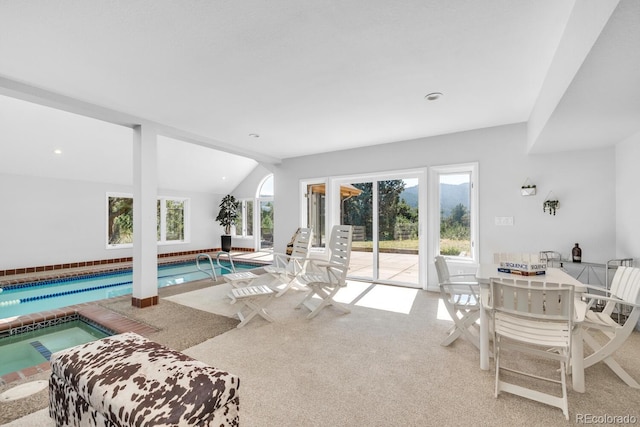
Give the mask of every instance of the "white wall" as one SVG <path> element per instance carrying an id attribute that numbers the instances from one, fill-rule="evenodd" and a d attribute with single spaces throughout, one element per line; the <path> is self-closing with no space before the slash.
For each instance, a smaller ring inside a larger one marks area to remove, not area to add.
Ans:
<path id="1" fill-rule="evenodd" d="M 416 140 L 284 160 L 275 170 L 275 247 L 284 247 L 299 221 L 299 179 L 426 167 L 438 165 L 479 162 L 479 192 L 480 262 L 492 262 L 494 252 L 508 251 L 523 252 L 537 252 L 541 250 L 555 250 L 567 255 L 577 241 L 583 249 L 583 258 L 587 261 L 604 261 L 615 256 L 615 186 L 614 149 L 535 155 L 526 155 L 527 133 L 525 124 L 517 124 Z M 543 212 L 542 203 L 550 190 L 560 199 L 560 207 L 555 217 Z M 522 197 L 519 189 L 527 177 L 539 188 L 536 196 Z M 494 216 L 514 216 L 514 227 L 494 226 Z M 433 254 L 428 254 L 428 260 L 433 259 Z M 429 230 L 429 235 L 434 236 L 433 230 Z"/>
<path id="2" fill-rule="evenodd" d="M 0 174 L 0 198 L 2 205 L 0 216 L 0 270 L 8 269 L 74 262 L 119 258 L 132 256 L 132 249 L 106 249 L 106 192 L 132 193 L 132 187 L 112 184 L 67 180 L 49 179 L 27 176 Z M 163 253 L 219 247 L 221 228 L 214 220 L 217 213 L 216 207 L 221 199 L 220 195 L 159 190 L 159 195 L 190 197 L 191 203 L 191 243 L 159 246 L 158 253 Z"/>
<path id="3" fill-rule="evenodd" d="M 637 164 L 640 157 L 640 132 L 617 145 L 615 150 L 616 154 L 616 227 L 617 245 L 616 258 L 636 258 L 636 266 L 640 257 L 640 223 L 638 216 L 640 209 L 640 169 Z"/>

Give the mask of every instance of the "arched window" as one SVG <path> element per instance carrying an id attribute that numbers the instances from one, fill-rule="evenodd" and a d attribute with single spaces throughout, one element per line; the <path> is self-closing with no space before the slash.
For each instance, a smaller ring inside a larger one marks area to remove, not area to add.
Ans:
<path id="1" fill-rule="evenodd" d="M 258 192 L 258 198 L 273 198 L 274 194 L 274 182 L 273 173 L 264 178 L 259 187 Z"/>
<path id="2" fill-rule="evenodd" d="M 258 188 L 257 195 L 257 206 L 259 206 L 258 214 L 259 214 L 258 220 L 260 225 L 259 244 L 259 249 L 273 249 L 273 230 L 274 208 L 273 195 L 274 197 L 274 179 L 272 174 L 266 177 L 261 183 Z"/>

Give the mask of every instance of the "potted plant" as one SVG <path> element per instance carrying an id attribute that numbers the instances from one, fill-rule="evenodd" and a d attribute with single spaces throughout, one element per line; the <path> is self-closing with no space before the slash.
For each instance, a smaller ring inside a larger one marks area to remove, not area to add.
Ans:
<path id="1" fill-rule="evenodd" d="M 231 195 L 226 195 L 222 200 L 219 206 L 220 210 L 216 218 L 220 225 L 225 228 L 225 234 L 221 236 L 221 245 L 222 251 L 230 252 L 231 248 L 231 226 L 235 224 L 239 216 L 239 202 Z"/>

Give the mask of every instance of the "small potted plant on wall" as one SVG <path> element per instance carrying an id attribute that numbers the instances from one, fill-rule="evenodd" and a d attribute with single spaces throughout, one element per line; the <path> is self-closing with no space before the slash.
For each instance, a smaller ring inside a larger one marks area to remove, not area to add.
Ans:
<path id="1" fill-rule="evenodd" d="M 221 236 L 221 245 L 222 251 L 230 252 L 231 248 L 231 226 L 235 224 L 239 216 L 239 202 L 231 195 L 226 195 L 222 200 L 219 206 L 220 210 L 216 218 L 220 225 L 225 228 L 225 234 Z"/>

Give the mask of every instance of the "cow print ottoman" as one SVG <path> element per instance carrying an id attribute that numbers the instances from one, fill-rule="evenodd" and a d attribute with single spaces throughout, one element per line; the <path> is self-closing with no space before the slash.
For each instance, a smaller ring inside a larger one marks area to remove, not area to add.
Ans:
<path id="1" fill-rule="evenodd" d="M 239 381 L 238 377 L 205 364 L 133 333 L 124 333 L 54 353 L 50 358 L 52 371 L 49 383 L 49 412 L 57 426 L 239 426 Z"/>

